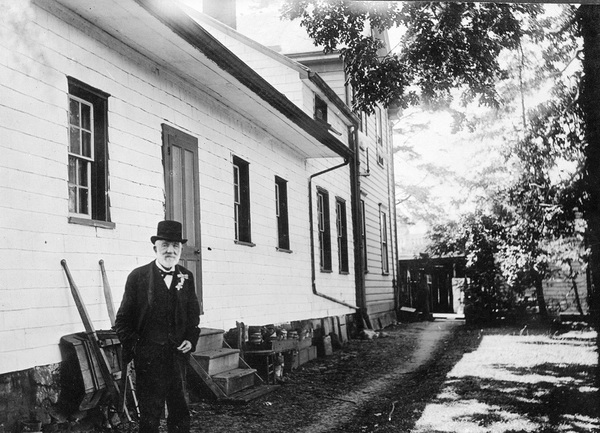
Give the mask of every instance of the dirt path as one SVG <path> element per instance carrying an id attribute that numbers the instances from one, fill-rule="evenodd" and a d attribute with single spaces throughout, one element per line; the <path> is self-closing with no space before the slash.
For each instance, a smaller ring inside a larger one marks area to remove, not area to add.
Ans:
<path id="1" fill-rule="evenodd" d="M 398 387 L 406 375 L 412 373 L 432 359 L 433 355 L 443 341 L 452 331 L 456 327 L 463 323 L 455 321 L 442 321 L 438 322 L 421 322 L 403 330 L 407 337 L 418 335 L 417 343 L 409 357 L 399 364 L 391 371 L 378 378 L 372 380 L 365 386 L 338 397 L 345 401 L 335 400 L 317 415 L 318 420 L 301 428 L 296 432 L 317 433 L 334 431 L 339 427 L 348 423 L 357 413 L 365 408 L 379 395 L 385 394 L 393 388 Z M 385 363 L 393 361 L 383 358 L 380 362 Z"/>
<path id="2" fill-rule="evenodd" d="M 434 358 L 447 357 L 447 344 L 461 327 L 462 321 L 441 321 L 398 324 L 385 330 L 386 337 L 369 340 L 352 340 L 331 356 L 317 359 L 306 364 L 286 377 L 286 383 L 274 392 L 244 405 L 219 404 L 207 402 L 198 403 L 192 406 L 192 432 L 221 433 L 315 433 L 319 432 L 358 433 L 381 431 L 405 432 L 410 430 L 425 405 L 424 401 L 434 395 L 454 361 L 442 362 L 450 365 L 438 374 L 431 374 L 438 367 Z M 387 420 L 394 401 L 398 402 L 393 414 L 393 422 L 386 422 L 382 431 L 380 423 Z M 422 386 L 433 382 L 434 389 Z"/>

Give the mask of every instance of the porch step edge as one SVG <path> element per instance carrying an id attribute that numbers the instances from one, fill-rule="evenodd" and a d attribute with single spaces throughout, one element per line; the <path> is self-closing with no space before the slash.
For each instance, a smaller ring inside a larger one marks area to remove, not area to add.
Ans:
<path id="1" fill-rule="evenodd" d="M 239 354 L 240 350 L 238 349 L 220 348 L 222 349 L 215 349 L 197 352 L 193 354 L 194 357 L 204 359 L 210 359 L 210 360 L 235 354 Z"/>
<path id="2" fill-rule="evenodd" d="M 200 334 L 201 336 L 205 336 L 215 334 L 224 334 L 225 331 L 223 329 L 211 328 L 200 328 Z"/>

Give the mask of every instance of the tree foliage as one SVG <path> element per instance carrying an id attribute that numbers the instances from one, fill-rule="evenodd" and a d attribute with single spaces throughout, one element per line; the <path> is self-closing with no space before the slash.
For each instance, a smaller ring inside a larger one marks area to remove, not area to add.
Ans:
<path id="1" fill-rule="evenodd" d="M 505 48 L 514 49 L 519 45 L 521 37 L 531 29 L 524 22 L 523 17 L 534 18 L 542 11 L 541 6 L 533 4 L 471 3 L 365 2 L 338 0 L 330 1 L 314 0 L 286 0 L 281 14 L 288 19 L 298 19 L 316 45 L 323 47 L 325 52 L 339 52 L 344 61 L 348 80 L 354 92 L 353 108 L 371 113 L 376 103 L 386 106 L 397 105 L 405 108 L 410 104 L 422 102 L 436 106 L 447 106 L 452 98 L 451 89 L 463 87 L 462 100 L 467 103 L 478 97 L 479 102 L 488 105 L 498 105 L 500 100 L 495 87 L 497 81 L 505 77 L 506 73 L 498 62 L 498 55 Z M 390 27 L 400 27 L 405 29 L 399 52 L 383 52 L 384 44 L 377 36 Z"/>
<path id="2" fill-rule="evenodd" d="M 510 166 L 516 173 L 512 183 L 494 194 L 490 201 L 473 213 L 465 216 L 458 225 L 454 223 L 435 225 L 431 235 L 431 251 L 435 254 L 465 254 L 479 296 L 475 302 L 481 304 L 481 295 L 487 300 L 483 306 L 491 308 L 494 303 L 507 302 L 508 293 L 519 295 L 529 288 L 535 288 L 540 312 L 545 316 L 546 308 L 542 282 L 560 271 L 560 265 L 565 265 L 564 278 L 575 279 L 572 266 L 575 261 L 584 261 L 579 211 L 584 204 L 583 173 L 583 152 L 584 142 L 580 111 L 574 103 L 577 87 L 567 87 L 559 81 L 554 89 L 553 98 L 529 113 L 527 134 L 506 151 L 507 162 L 512 159 Z"/>
<path id="3" fill-rule="evenodd" d="M 545 242 L 553 237 L 558 240 L 567 233 L 569 224 L 573 226 L 574 205 L 582 205 L 587 227 L 586 236 L 590 249 L 590 309 L 596 329 L 600 329 L 600 292 L 597 287 L 600 280 L 600 5 L 567 6 L 567 12 L 553 21 L 536 19 L 544 8 L 539 4 L 376 2 L 356 2 L 340 0 L 286 0 L 282 15 L 292 19 L 299 18 L 309 34 L 326 52 L 339 51 L 344 60 L 349 82 L 354 92 L 353 108 L 371 113 L 375 104 L 406 106 L 419 102 L 434 107 L 447 107 L 453 98 L 451 89 L 461 88 L 462 103 L 474 101 L 490 106 L 498 106 L 502 101 L 496 85 L 508 75 L 497 60 L 504 48 L 519 51 L 521 68 L 526 62 L 521 40 L 527 34 L 544 48 L 547 69 L 542 72 L 558 75 L 575 59 L 581 60 L 582 73 L 574 75 L 571 84 L 558 83 L 559 96 L 553 102 L 534 113 L 530 126 L 523 110 L 523 125 L 528 131 L 515 150 L 524 163 L 519 180 L 500 197 L 501 208 L 507 211 L 501 224 L 507 230 L 504 251 L 516 264 L 509 267 L 537 280 L 544 275 Z M 366 31 L 366 25 L 376 33 L 393 26 L 405 26 L 400 52 L 382 52 L 383 44 Z M 557 162 L 575 161 L 579 156 L 584 162 L 570 179 L 555 180 Z M 583 41 L 582 49 L 573 57 L 573 51 L 578 49 L 578 37 Z M 525 83 L 519 68 L 519 93 Z M 600 368 L 596 382 L 600 384 Z"/>

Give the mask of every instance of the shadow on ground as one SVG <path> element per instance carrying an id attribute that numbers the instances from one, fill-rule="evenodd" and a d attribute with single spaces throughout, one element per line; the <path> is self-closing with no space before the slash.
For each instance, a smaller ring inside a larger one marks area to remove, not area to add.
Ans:
<path id="1" fill-rule="evenodd" d="M 416 433 L 451 432 L 504 432 L 508 433 L 533 432 L 549 433 L 554 432 L 587 432 L 600 431 L 600 401 L 598 389 L 593 386 L 598 362 L 594 338 L 564 339 L 549 333 L 524 336 L 509 328 L 494 328 L 486 337 L 487 329 L 482 330 L 482 341 L 476 351 L 465 356 L 448 375 L 447 379 L 435 398 L 430 401 L 412 430 Z"/>

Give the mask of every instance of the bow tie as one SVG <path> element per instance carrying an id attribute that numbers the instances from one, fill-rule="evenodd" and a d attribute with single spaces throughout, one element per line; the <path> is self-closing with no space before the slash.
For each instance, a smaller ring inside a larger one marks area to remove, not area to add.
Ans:
<path id="1" fill-rule="evenodd" d="M 168 271 L 164 271 L 161 269 L 159 269 L 160 274 L 163 279 L 168 275 L 174 276 L 174 270 Z"/>

